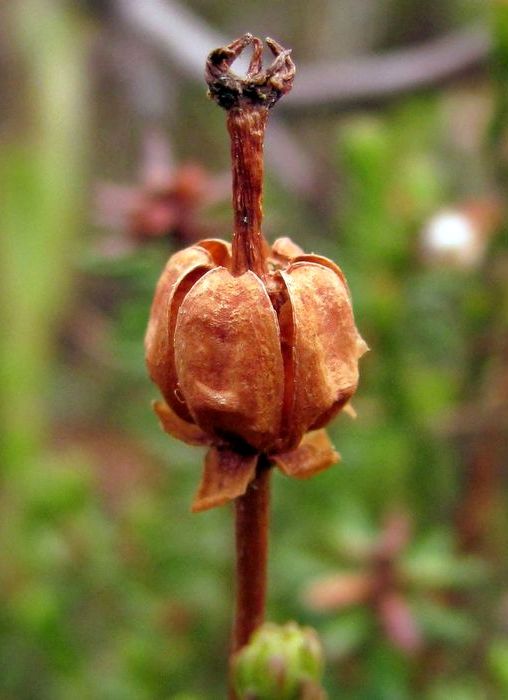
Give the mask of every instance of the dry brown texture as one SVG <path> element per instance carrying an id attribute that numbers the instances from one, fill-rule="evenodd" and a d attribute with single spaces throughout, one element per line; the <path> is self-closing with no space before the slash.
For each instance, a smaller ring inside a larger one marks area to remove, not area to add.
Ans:
<path id="1" fill-rule="evenodd" d="M 287 476 L 303 479 L 308 478 L 328 468 L 340 460 L 340 456 L 333 447 L 325 430 L 319 430 L 306 433 L 297 448 L 288 452 L 276 454 L 272 456 L 273 461 L 282 472 Z"/>
<path id="2" fill-rule="evenodd" d="M 203 430 L 193 423 L 190 423 L 182 419 L 163 401 L 154 401 L 153 408 L 158 418 L 164 431 L 170 435 L 190 445 L 200 446 L 212 444 L 211 438 Z"/>
<path id="3" fill-rule="evenodd" d="M 355 326 L 349 290 L 342 271 L 335 263 L 321 256 L 306 254 L 287 237 L 274 242 L 263 280 L 251 271 L 234 276 L 230 245 L 220 240 L 205 240 L 171 257 L 158 285 L 146 341 L 148 366 L 167 403 L 157 403 L 155 409 L 166 432 L 190 444 L 209 444 L 268 454 L 284 474 L 302 478 L 315 474 L 339 460 L 322 428 L 346 404 L 356 389 L 358 378 L 358 359 L 367 349 Z M 208 503 L 223 502 L 219 474 L 213 480 L 208 473 Z M 216 498 L 210 496 L 214 484 L 217 489 Z M 207 469 L 211 472 L 217 462 L 210 462 Z"/>
<path id="4" fill-rule="evenodd" d="M 279 426 L 282 403 L 283 385 L 282 362 L 277 318 L 265 289 L 258 277 L 250 271 L 239 277 L 234 277 L 224 268 L 216 268 L 200 279 L 187 296 L 180 309 L 175 334 L 175 358 L 180 387 L 195 421 L 207 432 L 220 438 L 234 440 L 239 438 L 258 451 L 263 451 L 273 443 Z"/>
<path id="5" fill-rule="evenodd" d="M 197 275 L 202 274 L 213 265 L 211 257 L 203 248 L 191 247 L 178 252 L 170 258 L 158 282 L 151 310 L 145 342 L 147 364 L 151 378 L 159 387 L 166 401 L 173 407 L 176 401 L 175 395 L 176 383 L 173 343 L 175 308 L 171 318 L 171 309 L 179 288 L 184 287 L 187 292 L 190 286 L 183 283 L 186 278 L 195 281 Z M 180 303 L 184 295 L 180 294 Z"/>
<path id="6" fill-rule="evenodd" d="M 199 242 L 197 246 L 204 249 L 209 252 L 216 266 L 223 266 L 229 268 L 231 264 L 231 244 L 221 239 L 206 239 Z"/>
<path id="7" fill-rule="evenodd" d="M 297 262 L 280 273 L 286 285 L 292 312 L 292 324 L 294 329 L 292 362 L 293 400 L 286 417 L 289 431 L 286 445 L 296 446 L 305 432 L 313 427 L 320 427 L 328 422 L 325 418 L 331 415 L 349 400 L 355 391 L 358 383 L 358 359 L 366 348 L 356 329 L 347 288 L 339 275 L 328 267 L 308 262 Z"/>
<path id="8" fill-rule="evenodd" d="M 242 455 L 236 451 L 225 448 L 211 448 L 206 455 L 203 476 L 192 506 L 192 511 L 197 512 L 221 505 L 245 493 L 250 482 L 254 479 L 258 460 L 258 454 Z"/>
<path id="9" fill-rule="evenodd" d="M 286 263 L 298 256 L 304 254 L 304 251 L 288 237 L 282 237 L 275 240 L 272 246 L 272 254 L 275 258 L 279 257 L 283 258 Z"/>
<path id="10" fill-rule="evenodd" d="M 233 198 L 234 220 L 232 272 L 241 275 L 249 269 L 262 278 L 267 272 L 266 261 L 269 248 L 261 232 L 263 171 L 263 144 L 268 111 L 265 107 L 252 110 L 232 109 L 228 114 L 228 130 L 230 134 L 233 177 Z"/>

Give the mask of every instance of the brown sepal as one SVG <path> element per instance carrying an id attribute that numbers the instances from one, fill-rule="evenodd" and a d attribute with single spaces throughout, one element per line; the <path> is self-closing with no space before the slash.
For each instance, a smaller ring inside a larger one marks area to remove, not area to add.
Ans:
<path id="1" fill-rule="evenodd" d="M 304 251 L 288 237 L 280 237 L 273 242 L 272 249 L 272 255 L 276 258 L 280 258 L 287 262 L 298 256 L 304 255 Z"/>
<path id="2" fill-rule="evenodd" d="M 157 416 L 164 431 L 173 437 L 190 445 L 199 446 L 207 446 L 211 444 L 210 437 L 195 424 L 189 423 L 178 416 L 171 408 L 168 404 L 163 401 L 154 401 L 152 404 L 153 409 Z"/>
<path id="3" fill-rule="evenodd" d="M 244 494 L 250 482 L 254 479 L 258 460 L 258 454 L 251 454 L 243 455 L 227 448 L 212 447 L 206 455 L 202 479 L 192 505 L 192 512 L 198 512 L 219 506 Z"/>
<path id="4" fill-rule="evenodd" d="M 287 476 L 303 479 L 308 478 L 328 468 L 334 464 L 340 461 L 340 456 L 333 447 L 325 430 L 321 429 L 316 431 L 309 432 L 305 434 L 299 446 L 295 449 L 284 453 L 273 455 L 270 458 L 283 473 Z"/>
<path id="5" fill-rule="evenodd" d="M 210 238 L 208 239 L 204 239 L 198 242 L 196 246 L 205 250 L 208 252 L 216 266 L 221 266 L 229 268 L 231 261 L 231 244 L 221 239 L 214 239 Z"/>

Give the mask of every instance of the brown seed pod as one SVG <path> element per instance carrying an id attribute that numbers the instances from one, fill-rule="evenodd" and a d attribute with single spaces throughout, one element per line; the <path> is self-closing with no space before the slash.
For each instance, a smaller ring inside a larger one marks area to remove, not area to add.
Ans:
<path id="1" fill-rule="evenodd" d="M 358 359 L 367 349 L 355 326 L 349 292 L 342 271 L 329 260 L 316 255 L 305 255 L 288 239 L 277 239 L 267 260 L 269 272 L 263 280 L 250 270 L 236 277 L 231 271 L 230 246 L 224 241 L 208 240 L 179 252 L 170 259 L 160 279 L 153 304 L 146 339 L 146 357 L 150 375 L 163 394 L 167 405 L 156 404 L 156 410 L 166 431 L 191 444 L 208 444 L 221 450 L 229 449 L 250 460 L 251 454 L 266 453 L 287 474 L 305 478 L 335 462 L 338 457 L 320 431 L 302 443 L 305 433 L 323 428 L 354 394 L 358 383 Z"/>

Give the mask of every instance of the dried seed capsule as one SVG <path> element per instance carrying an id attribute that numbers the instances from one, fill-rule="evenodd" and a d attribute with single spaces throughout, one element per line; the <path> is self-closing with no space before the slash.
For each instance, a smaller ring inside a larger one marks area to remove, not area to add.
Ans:
<path id="1" fill-rule="evenodd" d="M 157 288 L 146 338 L 146 358 L 151 377 L 159 387 L 167 403 L 165 426 L 169 426 L 168 411 L 180 419 L 179 428 L 169 427 L 169 432 L 190 442 L 232 448 L 241 453 L 266 452 L 287 473 L 306 476 L 328 466 L 331 454 L 325 459 L 321 440 L 321 458 L 307 459 L 307 469 L 302 466 L 301 457 L 290 457 L 308 431 L 324 427 L 354 394 L 358 381 L 358 359 L 367 348 L 355 326 L 348 288 L 340 269 L 327 259 L 314 255 L 283 258 L 281 249 L 301 253 L 291 241 L 282 238 L 274 244 L 268 263 L 270 270 L 264 281 L 250 271 L 238 276 L 232 275 L 227 243 L 218 241 L 204 241 L 173 256 L 167 264 Z M 309 444 L 303 451 L 311 458 Z M 197 437 L 196 429 L 201 429 L 203 436 Z"/>

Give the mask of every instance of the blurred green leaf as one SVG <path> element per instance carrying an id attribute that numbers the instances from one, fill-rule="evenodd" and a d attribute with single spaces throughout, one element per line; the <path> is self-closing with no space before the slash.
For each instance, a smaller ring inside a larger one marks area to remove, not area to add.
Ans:
<path id="1" fill-rule="evenodd" d="M 498 684 L 503 694 L 508 694 L 508 640 L 500 639 L 493 641 L 488 651 L 488 664 L 492 674 Z"/>
<path id="2" fill-rule="evenodd" d="M 402 570 L 405 576 L 412 584 L 421 589 L 430 588 L 463 588 L 474 587 L 485 581 L 487 573 L 486 565 L 479 558 L 461 556 L 454 553 L 451 539 L 448 533 L 435 531 L 418 540 L 406 554 L 402 563 Z"/>
<path id="3" fill-rule="evenodd" d="M 440 604 L 427 599 L 420 599 L 414 602 L 413 609 L 418 622 L 427 638 L 447 644 L 465 645 L 473 642 L 478 633 L 478 626 L 468 613 L 459 610 L 446 607 L 445 604 Z"/>
<path id="4" fill-rule="evenodd" d="M 321 634 L 327 655 L 332 660 L 339 660 L 354 653 L 361 647 L 366 644 L 373 632 L 373 624 L 370 614 L 365 610 L 354 610 L 338 614 L 334 614 L 332 618 L 321 624 Z"/>

